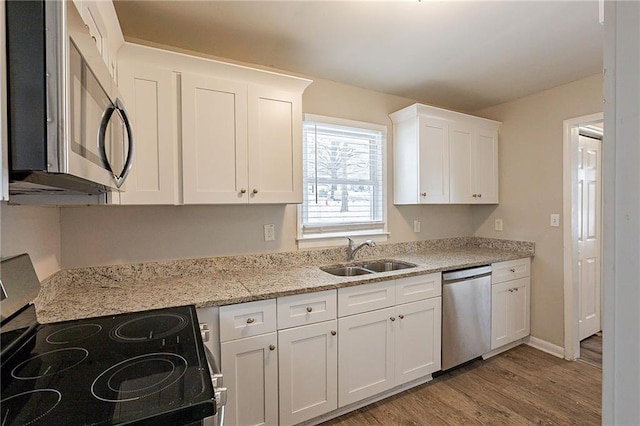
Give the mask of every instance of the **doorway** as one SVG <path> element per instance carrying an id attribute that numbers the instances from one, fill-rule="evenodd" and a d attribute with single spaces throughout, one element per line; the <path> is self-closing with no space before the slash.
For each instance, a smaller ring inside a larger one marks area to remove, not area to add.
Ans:
<path id="1" fill-rule="evenodd" d="M 563 232 L 564 253 L 565 359 L 574 360 L 580 357 L 580 341 L 601 331 L 602 293 L 601 279 L 602 247 L 602 177 L 601 147 L 603 131 L 603 114 L 599 113 L 564 121 L 563 172 L 563 214 L 565 221 Z"/>

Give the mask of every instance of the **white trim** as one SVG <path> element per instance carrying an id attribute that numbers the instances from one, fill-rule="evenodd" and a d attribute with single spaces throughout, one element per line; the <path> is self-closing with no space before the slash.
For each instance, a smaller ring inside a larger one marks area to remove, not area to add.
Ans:
<path id="1" fill-rule="evenodd" d="M 497 348 L 487 353 L 482 355 L 483 360 L 485 360 L 494 356 L 500 354 L 509 350 L 513 348 L 521 345 L 525 343 L 525 339 L 523 338 Z"/>
<path id="2" fill-rule="evenodd" d="M 532 336 L 530 336 L 524 340 L 525 344 L 539 350 L 557 357 L 560 358 L 565 358 L 565 351 L 562 347 Z"/>
<path id="3" fill-rule="evenodd" d="M 563 234 L 564 292 L 564 357 L 569 360 L 574 360 L 580 356 L 579 333 L 579 298 L 577 282 L 577 274 L 574 270 L 577 260 L 577 249 L 575 245 L 577 233 L 577 225 L 573 220 L 573 213 L 576 209 L 577 195 L 572 192 L 576 189 L 577 175 L 577 169 L 573 166 L 577 165 L 578 126 L 603 121 L 603 113 L 600 112 L 563 121 L 563 215 L 564 219 Z"/>
<path id="4" fill-rule="evenodd" d="M 355 239 L 371 239 L 376 243 L 382 243 L 386 242 L 390 233 L 383 231 L 378 232 L 374 231 L 363 231 L 359 232 L 346 232 L 338 234 L 323 235 L 319 234 L 297 238 L 298 249 L 305 249 L 327 247 L 331 247 L 346 246 L 347 242 L 346 237 L 351 237 Z"/>
<path id="5" fill-rule="evenodd" d="M 303 116 L 303 121 L 309 121 L 330 124 L 347 127 L 358 128 L 370 129 L 370 130 L 382 132 L 386 139 L 387 133 L 387 126 L 379 124 L 359 121 L 334 117 L 325 116 L 305 113 Z"/>

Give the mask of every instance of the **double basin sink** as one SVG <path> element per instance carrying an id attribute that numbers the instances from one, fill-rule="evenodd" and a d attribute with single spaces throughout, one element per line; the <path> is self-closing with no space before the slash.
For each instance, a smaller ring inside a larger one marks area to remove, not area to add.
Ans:
<path id="1" fill-rule="evenodd" d="M 356 276 L 401 270 L 411 268 L 416 268 L 415 264 L 393 260 L 382 260 L 380 261 L 376 261 L 366 262 L 355 265 L 341 266 L 321 267 L 320 269 L 330 274 L 337 276 Z"/>

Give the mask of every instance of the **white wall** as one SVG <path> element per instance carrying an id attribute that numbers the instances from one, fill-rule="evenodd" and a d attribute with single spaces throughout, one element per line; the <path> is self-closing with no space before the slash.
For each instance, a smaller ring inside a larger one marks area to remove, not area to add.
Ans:
<path id="1" fill-rule="evenodd" d="M 296 250 L 296 206 L 244 206 L 124 206 L 61 208 L 62 262 L 63 267 L 74 267 L 210 256 Z M 388 167 L 388 209 L 390 242 L 398 242 L 445 237 L 464 236 L 473 234 L 471 210 L 469 206 L 392 206 L 393 144 L 392 126 L 388 114 L 413 103 L 411 100 L 323 80 L 315 80 L 303 94 L 303 112 L 388 125 L 387 163 Z M 276 242 L 263 242 L 263 224 L 276 224 Z M 413 233 L 413 220 L 421 220 L 421 233 Z"/>
<path id="2" fill-rule="evenodd" d="M 536 255 L 532 264 L 531 316 L 531 335 L 556 345 L 564 347 L 563 311 L 563 227 L 553 228 L 549 226 L 550 213 L 562 213 L 563 193 L 563 121 L 568 119 L 602 111 L 602 74 L 590 77 L 545 91 L 514 101 L 478 111 L 478 115 L 504 122 L 500 130 L 499 149 L 500 181 L 500 204 L 496 206 L 473 206 L 473 224 L 478 236 L 532 241 L 536 243 Z M 503 218 L 504 232 L 494 230 L 495 218 Z"/>
<path id="3" fill-rule="evenodd" d="M 29 253 L 38 276 L 41 280 L 58 271 L 61 267 L 60 210 L 56 207 L 10 206 L 3 201 L 0 205 L 0 258 L 23 253 Z"/>

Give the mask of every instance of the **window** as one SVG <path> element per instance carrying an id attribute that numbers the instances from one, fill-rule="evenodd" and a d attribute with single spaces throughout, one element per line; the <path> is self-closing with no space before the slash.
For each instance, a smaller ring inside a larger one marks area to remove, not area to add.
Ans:
<path id="1" fill-rule="evenodd" d="M 386 126 L 311 115 L 306 114 L 303 125 L 303 201 L 299 215 L 299 239 L 335 238 L 344 236 L 386 234 L 386 210 L 384 157 L 386 140 Z"/>

